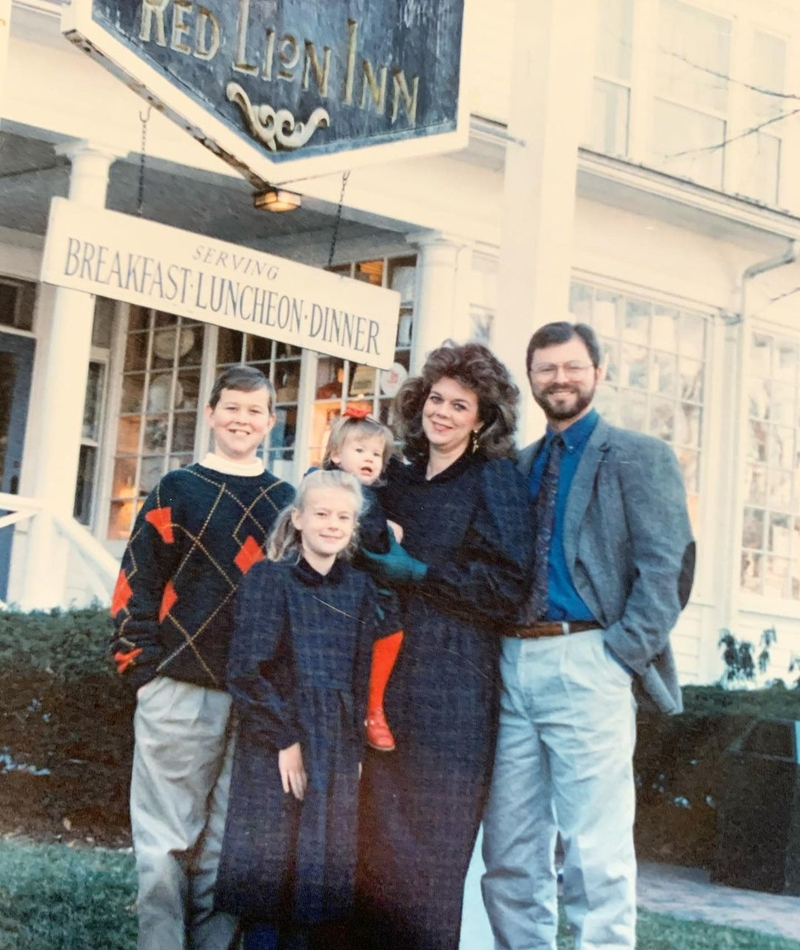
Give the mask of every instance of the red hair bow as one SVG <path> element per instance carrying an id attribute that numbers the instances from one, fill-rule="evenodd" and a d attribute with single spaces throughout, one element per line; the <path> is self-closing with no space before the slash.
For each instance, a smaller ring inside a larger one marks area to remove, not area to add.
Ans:
<path id="1" fill-rule="evenodd" d="M 346 408 L 342 415 L 344 417 L 348 417 L 358 419 L 363 419 L 370 415 L 370 410 L 351 405 Z"/>

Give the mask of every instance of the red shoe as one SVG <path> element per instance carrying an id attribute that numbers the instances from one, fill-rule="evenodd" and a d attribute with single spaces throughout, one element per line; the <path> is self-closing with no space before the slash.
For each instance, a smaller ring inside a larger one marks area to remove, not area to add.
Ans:
<path id="1" fill-rule="evenodd" d="M 375 750 L 387 752 L 395 750 L 395 741 L 387 722 L 382 708 L 377 708 L 368 711 L 368 716 L 366 722 L 366 735 L 367 743 Z"/>

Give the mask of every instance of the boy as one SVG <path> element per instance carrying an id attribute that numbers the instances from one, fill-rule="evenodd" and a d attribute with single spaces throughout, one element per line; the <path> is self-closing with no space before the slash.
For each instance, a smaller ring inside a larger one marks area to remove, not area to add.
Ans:
<path id="1" fill-rule="evenodd" d="M 239 582 L 252 566 L 265 557 L 264 544 L 278 513 L 293 500 L 293 488 L 266 472 L 256 452 L 275 423 L 273 387 L 259 370 L 241 364 L 228 368 L 214 384 L 205 412 L 216 446 L 201 462 L 166 474 L 143 504 L 124 556 L 112 603 L 116 631 L 111 649 L 119 671 L 137 690 L 134 757 L 131 787 L 131 822 L 138 877 L 139 950 L 228 950 L 236 937 L 236 919 L 213 911 L 213 893 L 226 810 L 232 752 L 230 698 L 225 688 L 228 651 L 233 625 L 233 600 Z"/>

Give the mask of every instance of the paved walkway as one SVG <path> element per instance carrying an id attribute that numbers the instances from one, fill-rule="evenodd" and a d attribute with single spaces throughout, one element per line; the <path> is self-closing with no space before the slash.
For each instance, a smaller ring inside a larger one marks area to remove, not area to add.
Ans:
<path id="1" fill-rule="evenodd" d="M 637 897 L 639 907 L 669 916 L 754 931 L 800 941 L 800 897 L 790 897 L 740 889 L 711 883 L 708 872 L 701 869 L 653 863 L 640 863 Z M 480 894 L 480 878 L 483 868 L 476 848 L 466 883 L 460 950 L 492 950 L 494 943 Z"/>
<path id="2" fill-rule="evenodd" d="M 800 941 L 800 898 L 747 890 L 710 883 L 708 872 L 701 869 L 660 864 L 642 863 L 639 868 L 638 903 L 640 907 L 675 917 L 752 930 Z"/>

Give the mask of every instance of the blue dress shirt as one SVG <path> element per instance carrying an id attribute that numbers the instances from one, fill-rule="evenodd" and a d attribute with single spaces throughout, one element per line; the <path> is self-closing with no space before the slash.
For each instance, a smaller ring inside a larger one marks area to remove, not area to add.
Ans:
<path id="1" fill-rule="evenodd" d="M 552 441 L 558 434 L 564 440 L 564 446 L 557 490 L 553 532 L 549 556 L 548 573 L 548 608 L 544 619 L 551 621 L 592 621 L 596 619 L 574 587 L 567 565 L 564 548 L 564 520 L 567 501 L 572 482 L 586 444 L 599 419 L 597 411 L 593 409 L 561 433 L 556 432 L 548 426 L 543 445 L 535 459 L 531 469 L 529 484 L 531 496 L 535 498 L 545 469 Z"/>

